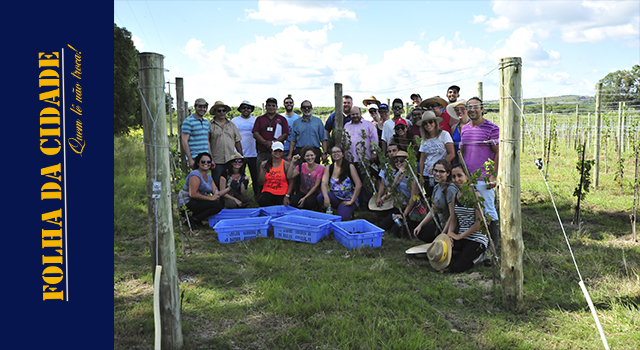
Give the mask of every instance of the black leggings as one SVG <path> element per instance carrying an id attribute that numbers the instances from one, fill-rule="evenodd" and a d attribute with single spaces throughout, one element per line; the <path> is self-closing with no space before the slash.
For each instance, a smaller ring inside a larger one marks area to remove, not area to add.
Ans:
<path id="1" fill-rule="evenodd" d="M 271 206 L 278 205 L 282 205 L 285 196 L 283 195 L 275 195 L 269 192 L 262 192 L 259 197 L 258 200 L 258 205 L 261 207 Z"/>
<path id="2" fill-rule="evenodd" d="M 202 221 L 209 217 L 218 213 L 223 209 L 223 205 L 220 200 L 209 201 L 201 200 L 197 200 L 191 199 L 186 205 L 188 209 L 192 212 L 192 216 L 195 220 Z"/>
<path id="3" fill-rule="evenodd" d="M 298 203 L 306 194 L 302 192 L 298 192 L 291 197 L 290 204 L 291 206 L 302 209 L 314 210 L 316 209 L 318 205 L 317 200 L 317 193 L 309 196 L 304 200 L 303 204 L 299 208 Z"/>
<path id="4" fill-rule="evenodd" d="M 478 242 L 465 239 L 461 239 L 454 242 L 452 250 L 460 252 L 454 256 L 448 268 L 449 272 L 455 273 L 467 271 L 474 266 L 473 260 L 482 254 L 485 250 L 485 246 Z"/>

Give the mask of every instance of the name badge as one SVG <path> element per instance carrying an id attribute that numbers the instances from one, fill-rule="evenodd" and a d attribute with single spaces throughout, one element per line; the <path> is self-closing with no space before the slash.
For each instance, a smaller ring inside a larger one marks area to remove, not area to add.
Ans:
<path id="1" fill-rule="evenodd" d="M 273 132 L 274 128 L 273 130 L 273 127 L 268 126 L 266 130 L 269 132 Z"/>

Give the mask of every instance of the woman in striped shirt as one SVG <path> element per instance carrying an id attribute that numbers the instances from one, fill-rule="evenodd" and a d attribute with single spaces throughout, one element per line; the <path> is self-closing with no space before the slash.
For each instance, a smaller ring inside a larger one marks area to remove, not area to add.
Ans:
<path id="1" fill-rule="evenodd" d="M 481 224 L 481 212 L 474 197 L 468 190 L 472 190 L 476 192 L 475 199 L 481 196 L 473 187 L 465 184 L 468 180 L 463 170 L 461 165 L 457 165 L 452 168 L 452 181 L 455 183 L 459 190 L 455 197 L 455 207 L 450 219 L 452 223 L 457 223 L 457 225 L 450 225 L 447 234 L 451 239 L 453 246 L 452 250 L 460 252 L 453 259 L 450 265 L 442 272 L 463 272 L 471 269 L 474 265 L 474 259 L 478 258 L 487 248 L 488 244 L 488 240 L 487 236 L 479 231 Z M 455 227 L 458 227 L 458 233 L 455 232 Z"/>

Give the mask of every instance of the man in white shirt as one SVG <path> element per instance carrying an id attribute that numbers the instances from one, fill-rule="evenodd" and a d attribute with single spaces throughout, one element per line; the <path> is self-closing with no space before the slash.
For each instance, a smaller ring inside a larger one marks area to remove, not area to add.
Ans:
<path id="1" fill-rule="evenodd" d="M 245 100 L 238 106 L 238 111 L 241 113 L 239 117 L 236 117 L 231 120 L 236 126 L 242 138 L 241 143 L 244 157 L 247 159 L 246 164 L 248 165 L 252 182 L 252 186 L 254 191 L 254 197 L 257 192 L 257 182 L 258 176 L 256 160 L 257 157 L 256 144 L 252 131 L 256 118 L 256 117 L 251 114 L 255 108 L 250 102 Z"/>

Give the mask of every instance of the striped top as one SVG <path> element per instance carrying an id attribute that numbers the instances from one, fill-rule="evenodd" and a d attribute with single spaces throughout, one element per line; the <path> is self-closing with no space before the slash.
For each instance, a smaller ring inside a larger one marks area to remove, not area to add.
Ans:
<path id="1" fill-rule="evenodd" d="M 199 153 L 209 152 L 209 144 L 208 137 L 210 130 L 210 124 L 207 119 L 199 120 L 192 114 L 183 121 L 182 126 L 182 133 L 190 135 L 188 142 L 192 158 L 196 158 Z"/>
<path id="2" fill-rule="evenodd" d="M 455 208 L 454 210 L 457 218 L 459 229 L 458 234 L 461 235 L 473 225 L 476 221 L 475 208 L 469 208 L 464 206 L 459 202 L 458 198 L 455 198 Z M 462 239 L 466 239 L 480 243 L 486 247 L 488 246 L 488 238 L 483 234 L 477 231 Z"/>

